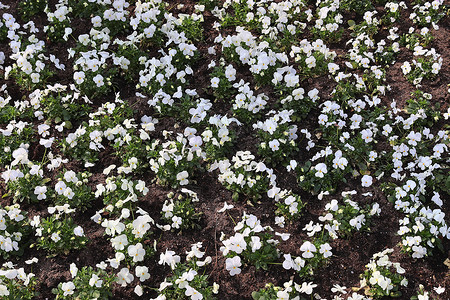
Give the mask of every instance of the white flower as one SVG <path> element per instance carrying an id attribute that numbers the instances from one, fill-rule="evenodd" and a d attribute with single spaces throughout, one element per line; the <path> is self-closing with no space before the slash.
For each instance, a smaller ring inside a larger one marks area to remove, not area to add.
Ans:
<path id="1" fill-rule="evenodd" d="M 418 300 L 429 300 L 428 292 L 426 291 L 422 294 L 424 295 L 418 295 Z"/>
<path id="2" fill-rule="evenodd" d="M 59 195 L 63 195 L 65 190 L 67 187 L 64 181 L 60 180 L 62 181 L 58 181 L 58 182 L 55 186 L 56 193 Z"/>
<path id="3" fill-rule="evenodd" d="M 75 285 L 74 286 L 73 282 L 69 281 L 62 284 L 62 287 L 61 287 L 64 292 L 64 296 L 72 295 L 74 293 Z"/>
<path id="4" fill-rule="evenodd" d="M 319 163 L 319 164 L 315 166 L 315 170 L 317 171 L 315 174 L 316 177 L 322 178 L 325 176 L 323 175 L 327 173 L 327 166 L 323 163 Z"/>
<path id="5" fill-rule="evenodd" d="M 237 233 L 229 239 L 230 246 L 229 244 L 229 246 L 230 250 L 235 252 L 238 254 L 242 253 L 247 247 L 247 244 L 245 240 L 243 235 L 241 233 Z"/>
<path id="6" fill-rule="evenodd" d="M 39 83 L 40 79 L 40 74 L 38 73 L 32 73 L 30 76 L 33 83 Z"/>
<path id="7" fill-rule="evenodd" d="M 136 285 L 135 290 L 134 288 L 134 292 L 139 296 L 142 296 L 143 294 L 143 289 L 140 285 Z"/>
<path id="8" fill-rule="evenodd" d="M 169 265 L 173 269 L 175 268 L 176 264 L 180 262 L 181 257 L 179 255 L 175 255 L 175 252 L 173 251 L 166 250 L 165 253 L 161 253 L 160 256 L 159 264 L 165 264 Z"/>
<path id="9" fill-rule="evenodd" d="M 211 87 L 216 88 L 217 88 L 219 83 L 220 83 L 220 79 L 217 77 L 215 77 L 211 79 Z"/>
<path id="10" fill-rule="evenodd" d="M 180 185 L 187 185 L 189 181 L 187 180 L 189 179 L 187 179 L 189 175 L 187 171 L 183 171 L 181 172 L 176 175 L 176 178 L 179 182 L 180 180 Z"/>
<path id="11" fill-rule="evenodd" d="M 367 187 L 371 186 L 373 181 L 372 177 L 368 175 L 364 175 L 361 180 L 362 184 L 363 187 Z"/>
<path id="12" fill-rule="evenodd" d="M 93 80 L 97 87 L 100 87 L 104 85 L 104 79 L 102 75 L 98 74 L 93 78 Z"/>
<path id="13" fill-rule="evenodd" d="M 132 282 L 134 278 L 134 276 L 130 273 L 128 268 L 122 268 L 118 274 L 117 275 L 117 279 L 118 277 L 117 283 L 121 285 L 123 287 L 125 287 L 127 284 Z"/>
<path id="14" fill-rule="evenodd" d="M 300 293 L 305 293 L 309 295 L 312 294 L 313 290 L 313 288 L 317 287 L 317 284 L 313 284 L 313 282 L 308 282 L 310 283 L 303 282 L 301 286 L 301 287 L 298 285 L 296 285 L 296 290 Z"/>
<path id="15" fill-rule="evenodd" d="M 203 295 L 195 289 L 189 286 L 187 286 L 185 293 L 186 296 L 190 296 L 191 298 L 191 300 L 198 300 L 203 299 Z"/>
<path id="16" fill-rule="evenodd" d="M 436 287 L 434 287 L 435 292 L 438 294 L 442 294 L 445 290 L 445 288 L 440 286 Z"/>
<path id="17" fill-rule="evenodd" d="M 140 243 L 135 244 L 137 245 L 130 245 L 128 248 L 128 255 L 131 257 L 133 257 L 133 262 L 137 262 L 145 260 L 144 259 L 145 254 L 146 252 L 144 248 L 143 250 L 143 245 Z"/>
<path id="18" fill-rule="evenodd" d="M 180 227 L 182 223 L 182 218 L 177 216 L 173 216 L 172 219 L 172 224 L 171 226 L 176 229 L 180 228 Z"/>
<path id="19" fill-rule="evenodd" d="M 148 267 L 144 266 L 137 266 L 135 272 L 136 270 L 136 275 L 139 279 L 142 282 L 150 278 L 150 274 L 148 272 Z"/>
<path id="20" fill-rule="evenodd" d="M 96 287 L 100 287 L 102 286 L 103 280 L 102 280 L 97 276 L 99 275 L 93 274 L 92 275 L 92 276 L 89 281 L 89 285 L 93 287 L 95 285 Z"/>
<path id="21" fill-rule="evenodd" d="M 52 233 L 51 238 L 54 242 L 57 242 L 61 239 L 58 233 Z"/>
<path id="22" fill-rule="evenodd" d="M 36 186 L 34 192 L 34 193 L 37 197 L 38 200 L 46 199 L 47 186 Z"/>
<path id="23" fill-rule="evenodd" d="M 322 257 L 327 258 L 331 256 L 332 256 L 332 252 L 329 250 L 332 250 L 331 246 L 327 243 L 320 245 L 320 249 L 319 252 L 324 256 Z"/>
<path id="24" fill-rule="evenodd" d="M 11 166 L 13 166 L 19 163 L 23 163 L 24 164 L 28 163 L 28 152 L 26 149 L 22 148 L 17 148 L 19 149 L 14 150 L 12 155 L 15 160 L 11 163 Z"/>
<path id="25" fill-rule="evenodd" d="M 434 74 L 438 74 L 440 69 L 441 69 L 441 65 L 440 64 L 435 62 L 434 64 L 433 62 L 432 69 L 432 73 Z"/>
<path id="26" fill-rule="evenodd" d="M 279 150 L 279 146 L 280 144 L 278 140 L 276 139 L 273 140 L 269 142 L 269 147 L 273 150 L 271 151 L 275 151 Z"/>
<path id="27" fill-rule="evenodd" d="M 237 274 L 240 274 L 241 272 L 240 266 L 242 265 L 241 263 L 241 259 L 239 256 L 235 256 L 235 257 L 226 259 L 226 268 L 230 273 L 231 276 L 233 276 Z"/>
<path id="28" fill-rule="evenodd" d="M 308 68 L 314 68 L 316 65 L 316 60 L 314 56 L 309 56 L 309 57 L 305 59 L 305 63 L 306 63 Z"/>
<path id="29" fill-rule="evenodd" d="M 427 253 L 427 249 L 426 248 L 419 245 L 420 246 L 413 246 L 412 249 L 415 252 L 412 255 L 413 258 L 420 258 L 424 257 Z"/>
<path id="30" fill-rule="evenodd" d="M 224 207 L 217 211 L 220 212 L 218 213 L 225 212 L 227 210 L 234 208 L 234 205 L 230 204 L 229 206 L 225 201 L 224 206 Z"/>
<path id="31" fill-rule="evenodd" d="M 38 258 L 35 257 L 29 260 L 24 261 L 26 262 L 24 263 L 29 264 L 37 263 L 39 261 Z"/>
<path id="32" fill-rule="evenodd" d="M 300 248 L 301 251 L 303 252 L 302 255 L 303 258 L 310 258 L 314 257 L 314 255 L 313 253 L 317 251 L 315 245 L 308 241 L 305 241 Z"/>
<path id="33" fill-rule="evenodd" d="M 284 269 L 288 270 L 292 268 L 293 269 L 297 271 L 300 270 L 300 269 L 296 263 L 292 258 L 290 254 L 284 254 L 284 260 L 282 265 Z"/>
<path id="34" fill-rule="evenodd" d="M 49 139 L 47 139 L 41 138 L 39 143 L 41 144 L 39 145 L 43 145 L 46 148 L 50 148 L 55 138 L 53 137 Z"/>
<path id="35" fill-rule="evenodd" d="M 4 284 L 0 284 L 0 296 L 9 296 L 10 294 L 9 290 L 8 290 L 7 286 L 3 285 Z"/>
<path id="36" fill-rule="evenodd" d="M 72 278 L 76 277 L 78 270 L 78 269 L 75 263 L 71 263 L 70 266 L 70 271 Z"/>
<path id="37" fill-rule="evenodd" d="M 371 130 L 367 129 L 361 131 L 361 136 L 363 140 L 367 143 L 372 142 L 373 140 L 373 132 Z"/>
<path id="38" fill-rule="evenodd" d="M 126 235 L 124 234 L 120 235 L 119 235 L 111 239 L 111 243 L 115 250 L 123 250 L 128 244 L 128 240 Z"/>
<path id="39" fill-rule="evenodd" d="M 331 289 L 332 292 L 335 293 L 345 294 L 347 293 L 346 290 L 347 288 L 345 286 L 341 286 L 337 284 L 334 284 L 332 288 Z"/>
<path id="40" fill-rule="evenodd" d="M 96 16 L 91 18 L 91 22 L 93 25 L 93 27 L 100 27 L 101 25 L 102 20 L 100 16 Z"/>
<path id="41" fill-rule="evenodd" d="M 77 84 L 80 84 L 84 82 L 85 77 L 85 73 L 82 71 L 78 71 L 80 72 L 75 72 L 74 75 L 74 79 Z"/>
<path id="42" fill-rule="evenodd" d="M 74 228 L 74 234 L 77 236 L 84 236 L 84 231 L 82 227 L 80 226 L 76 226 L 78 227 Z"/>

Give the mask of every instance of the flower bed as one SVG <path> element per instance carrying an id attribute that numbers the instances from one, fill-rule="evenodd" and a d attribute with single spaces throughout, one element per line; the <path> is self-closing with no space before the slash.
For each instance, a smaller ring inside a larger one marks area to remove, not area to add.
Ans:
<path id="1" fill-rule="evenodd" d="M 0 176 L 0 257 L 0 296 L 10 299 L 215 299 L 384 299 L 450 299 L 449 258 L 449 152 L 450 80 L 449 24 L 450 6 L 441 0 L 427 1 L 344 0 L 290 1 L 210 0 L 192 1 L 74 0 L 44 1 L 0 1 Z"/>

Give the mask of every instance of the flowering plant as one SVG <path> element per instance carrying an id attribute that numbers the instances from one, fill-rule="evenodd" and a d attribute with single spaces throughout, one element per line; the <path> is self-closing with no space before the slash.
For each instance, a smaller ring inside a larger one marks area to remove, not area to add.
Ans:
<path id="1" fill-rule="evenodd" d="M 44 249 L 53 255 L 60 253 L 68 254 L 70 250 L 84 248 L 89 240 L 86 236 L 82 227 L 77 225 L 69 214 L 73 213 L 75 210 L 70 208 L 68 204 L 67 204 L 63 206 L 48 207 L 48 210 L 51 216 L 46 218 L 41 218 L 38 216 L 34 217 L 30 224 L 35 228 L 35 234 L 37 238 L 37 242 L 32 247 L 36 245 L 40 249 Z"/>
<path id="2" fill-rule="evenodd" d="M 163 205 L 162 211 L 161 212 L 162 218 L 165 222 L 169 224 L 169 228 L 182 232 L 183 229 L 193 229 L 201 227 L 199 223 L 201 217 L 201 213 L 196 212 L 195 208 L 194 203 L 199 201 L 196 193 L 190 190 L 182 188 L 180 194 L 169 193 L 167 196 L 168 198 Z"/>
<path id="3" fill-rule="evenodd" d="M 328 212 L 323 219 L 328 221 L 330 225 L 326 227 L 330 236 L 334 239 L 339 235 L 349 238 L 354 230 L 361 231 L 366 231 L 370 230 L 370 221 L 372 216 L 379 215 L 380 211 L 379 204 L 375 203 L 371 206 L 367 204 L 365 208 L 361 208 L 355 201 L 351 201 L 348 193 L 344 198 L 344 204 L 339 205 L 339 202 L 334 199 L 324 207 Z"/>
<path id="4" fill-rule="evenodd" d="M 275 164 L 281 162 L 286 162 L 298 148 L 296 143 L 297 135 L 297 125 L 289 125 L 290 117 L 293 113 L 293 110 L 290 111 L 284 110 L 267 119 L 263 122 L 258 122 L 252 126 L 258 130 L 258 135 L 261 142 L 258 147 L 258 154 L 266 158 L 269 163 Z"/>
<path id="5" fill-rule="evenodd" d="M 14 265 L 10 262 L 5 262 L 0 270 L 0 294 L 1 298 L 6 297 L 6 299 L 33 299 L 40 295 L 36 290 L 38 283 L 35 277 L 35 274 L 31 273 L 31 272 L 27 274 L 23 268 L 14 268 Z"/>
<path id="6" fill-rule="evenodd" d="M 69 8 L 64 5 L 59 4 L 55 6 L 57 8 L 54 12 L 50 12 L 47 5 L 45 12 L 47 13 L 47 18 L 50 24 L 44 28 L 45 33 L 46 32 L 49 39 L 54 42 L 61 42 L 68 40 L 68 36 L 72 31 L 70 24 L 70 20 L 68 16 L 69 12 Z"/>
<path id="7" fill-rule="evenodd" d="M 258 200 L 268 188 L 271 181 L 274 181 L 273 170 L 267 168 L 263 162 L 257 162 L 253 160 L 256 157 L 248 151 L 238 151 L 232 159 L 233 164 L 232 165 L 228 159 L 213 163 L 209 170 L 210 172 L 218 168 L 220 173 L 219 180 L 225 187 L 233 192 L 233 198 L 236 202 L 239 198 L 239 194 L 245 196 L 252 200 Z"/>
<path id="8" fill-rule="evenodd" d="M 76 265 L 72 262 L 70 269 L 72 280 L 67 282 L 60 282 L 57 287 L 52 290 L 53 294 L 55 294 L 57 299 L 109 299 L 112 295 L 112 290 L 113 284 L 116 280 L 115 276 L 108 274 L 103 268 L 95 269 L 91 267 L 83 267 L 82 269 L 78 269 Z"/>
<path id="9" fill-rule="evenodd" d="M 46 5 L 46 1 L 40 0 L 26 0 L 20 2 L 21 12 L 22 16 L 25 20 L 29 20 L 35 15 L 45 10 Z"/>
<path id="10" fill-rule="evenodd" d="M 77 175 L 74 171 L 68 170 L 64 170 L 63 173 L 59 176 L 58 181 L 55 185 L 55 193 L 52 201 L 54 205 L 60 205 L 69 204 L 69 206 L 78 209 L 82 211 L 87 209 L 90 205 L 93 198 L 93 194 L 88 184 L 89 177 L 93 174 L 86 172 L 78 173 Z"/>
<path id="11" fill-rule="evenodd" d="M 131 123 L 132 108 L 123 101 L 119 99 L 119 94 L 116 94 L 115 102 L 106 102 L 99 107 L 97 111 L 89 115 L 92 119 L 88 122 L 84 122 L 73 132 L 68 134 L 65 139 L 61 142 L 62 150 L 66 155 L 70 155 L 78 159 L 90 162 L 95 162 L 98 158 L 98 154 L 100 150 L 105 148 L 105 140 L 108 142 L 112 141 L 124 143 L 130 136 L 122 125 L 133 127 Z"/>
<path id="12" fill-rule="evenodd" d="M 51 180 L 48 178 L 43 178 L 43 172 L 40 166 L 30 162 L 29 165 L 23 165 L 19 168 L 11 168 L 3 173 L 2 177 L 6 180 L 8 193 L 13 197 L 16 202 L 20 202 L 24 201 L 29 202 L 37 202 L 46 198 L 47 188 L 45 184 Z"/>
<path id="13" fill-rule="evenodd" d="M 248 263 L 254 265 L 257 269 L 261 268 L 267 270 L 269 264 L 274 263 L 278 259 L 279 255 L 276 245 L 279 242 L 273 238 L 270 227 L 265 228 L 260 225 L 260 221 L 253 215 L 247 215 L 245 212 L 241 221 L 237 223 L 234 229 L 236 233 L 228 239 L 222 239 L 223 246 L 220 249 L 225 257 L 227 257 L 226 263 L 226 267 L 232 276 L 240 273 L 241 257 Z"/>
<path id="14" fill-rule="evenodd" d="M 216 298 L 212 295 L 217 293 L 219 287 L 215 282 L 212 287 L 208 283 L 208 276 L 199 273 L 199 269 L 203 267 L 211 262 L 211 257 L 207 256 L 204 260 L 199 260 L 204 257 L 205 252 L 201 251 L 202 244 L 201 242 L 192 245 L 191 250 L 187 252 L 186 261 L 183 263 L 180 262 L 181 258 L 172 251 L 166 251 L 166 253 L 161 255 L 160 264 L 166 263 L 171 265 L 173 274 L 171 277 L 165 279 L 157 290 L 160 296 L 162 296 L 166 299 L 186 299 L 185 296 L 190 297 L 191 300 L 207 299 L 211 300 Z"/>
<path id="15" fill-rule="evenodd" d="M 301 285 L 296 283 L 292 280 L 284 283 L 283 287 L 275 285 L 271 283 L 266 284 L 264 288 L 257 291 L 252 292 L 252 298 L 255 300 L 276 300 L 283 299 L 290 300 L 288 299 L 297 300 L 303 300 L 308 298 L 299 295 L 303 294 L 310 295 L 313 293 L 313 289 L 318 286 L 312 282 L 303 282 Z"/>
<path id="16" fill-rule="evenodd" d="M 369 295 L 376 299 L 386 296 L 395 297 L 400 297 L 401 293 L 399 290 L 401 286 L 406 287 L 409 281 L 402 275 L 406 271 L 399 265 L 401 264 L 391 262 L 388 255 L 394 251 L 393 249 L 387 249 L 381 252 L 375 253 L 372 257 L 370 263 L 366 265 L 366 271 L 360 276 L 362 277 L 361 284 L 361 288 L 364 288 Z"/>
<path id="17" fill-rule="evenodd" d="M 159 139 L 152 143 L 149 154 L 151 170 L 156 174 L 159 183 L 163 185 L 168 185 L 175 187 L 189 184 L 189 176 L 195 173 L 196 170 L 201 169 L 201 163 L 204 159 L 205 155 L 201 147 L 203 143 L 202 137 L 195 135 L 196 131 L 195 129 L 187 128 L 185 131 L 185 135 L 178 133 L 175 140 L 169 140 L 161 144 Z M 167 133 L 166 137 L 168 137 L 170 133 Z M 189 137 L 189 141 L 186 137 L 185 136 Z"/>
<path id="18" fill-rule="evenodd" d="M 9 256 L 22 255 L 27 246 L 30 244 L 29 236 L 31 233 L 31 229 L 28 218 L 26 216 L 26 212 L 23 212 L 18 204 L 12 206 L 0 207 L 0 242 L 1 240 L 0 255 L 6 260 Z"/>

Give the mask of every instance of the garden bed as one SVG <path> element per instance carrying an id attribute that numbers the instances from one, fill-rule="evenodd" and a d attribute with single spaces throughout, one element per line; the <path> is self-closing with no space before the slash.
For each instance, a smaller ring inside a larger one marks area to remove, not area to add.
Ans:
<path id="1" fill-rule="evenodd" d="M 120 1 L 82 0 L 38 1 L 0 1 L 0 193 L 0 297 L 7 299 L 138 299 L 390 299 L 450 299 L 449 163 L 450 33 L 449 5 L 441 1 L 287 1 Z"/>

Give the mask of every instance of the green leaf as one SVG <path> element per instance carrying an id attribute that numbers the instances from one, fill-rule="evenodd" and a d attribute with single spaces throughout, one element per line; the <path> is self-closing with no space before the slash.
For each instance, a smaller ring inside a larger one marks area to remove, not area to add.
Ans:
<path id="1" fill-rule="evenodd" d="M 51 181 L 51 178 L 44 178 L 42 181 L 42 183 L 43 185 Z"/>
<path id="2" fill-rule="evenodd" d="M 349 29 L 352 30 L 354 29 L 354 27 L 356 24 L 354 20 L 348 20 Z"/>

